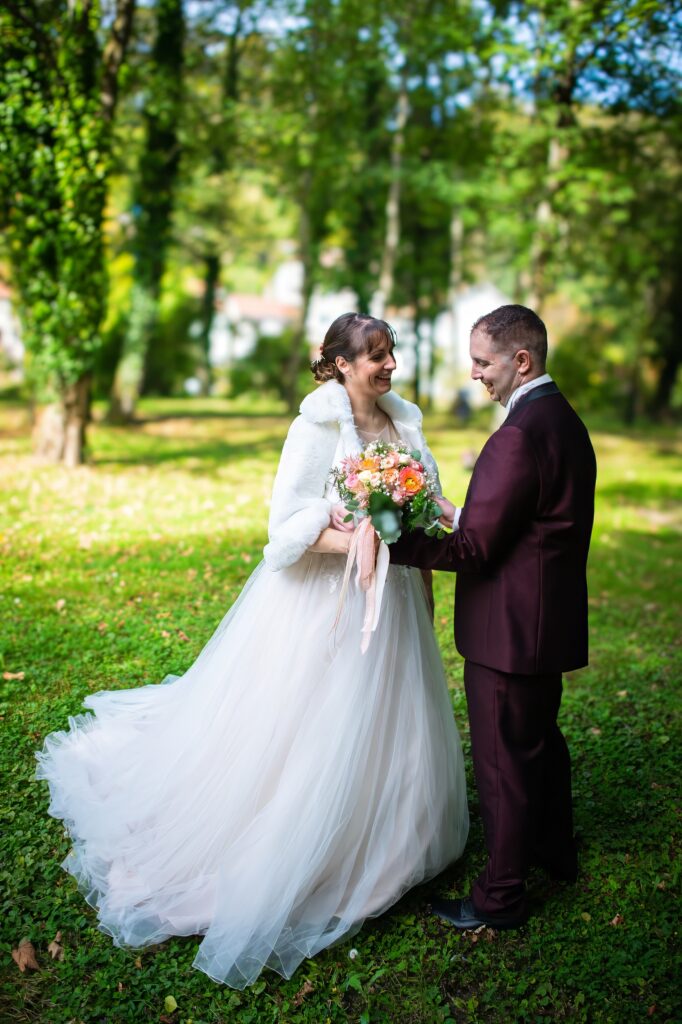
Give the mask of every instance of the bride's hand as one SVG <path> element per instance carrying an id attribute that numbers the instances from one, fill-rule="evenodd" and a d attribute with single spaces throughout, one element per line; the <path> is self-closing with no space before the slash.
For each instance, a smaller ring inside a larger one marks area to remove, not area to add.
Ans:
<path id="1" fill-rule="evenodd" d="M 452 529 L 456 510 L 456 506 L 452 504 L 449 500 L 441 496 L 434 496 L 434 500 L 441 510 L 442 514 L 439 521 L 444 526 L 449 529 Z"/>
<path id="2" fill-rule="evenodd" d="M 345 517 L 349 514 L 347 509 L 340 503 L 332 507 L 330 523 L 331 528 L 345 532 L 352 532 L 355 528 L 353 520 L 349 520 L 348 522 L 344 522 Z"/>

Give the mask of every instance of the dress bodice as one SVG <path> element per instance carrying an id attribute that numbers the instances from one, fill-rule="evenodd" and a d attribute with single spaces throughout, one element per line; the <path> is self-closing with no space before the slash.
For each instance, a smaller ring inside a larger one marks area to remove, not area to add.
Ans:
<path id="1" fill-rule="evenodd" d="M 387 422 L 379 432 L 372 432 L 357 430 L 358 436 L 364 445 L 380 440 L 390 443 L 397 443 L 400 439 L 399 435 L 391 419 L 387 417 Z"/>

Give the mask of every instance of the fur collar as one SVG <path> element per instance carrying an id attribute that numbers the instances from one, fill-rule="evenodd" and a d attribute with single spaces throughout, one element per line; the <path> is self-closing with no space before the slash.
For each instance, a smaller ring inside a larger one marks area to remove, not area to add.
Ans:
<path id="1" fill-rule="evenodd" d="M 338 422 L 341 427 L 354 427 L 351 404 L 347 391 L 338 381 L 330 380 L 321 385 L 303 400 L 300 407 L 300 414 L 311 423 Z M 402 398 L 392 390 L 377 400 L 378 406 L 385 411 L 394 423 L 399 422 L 411 427 L 420 428 L 422 421 L 422 413 L 418 406 Z"/>

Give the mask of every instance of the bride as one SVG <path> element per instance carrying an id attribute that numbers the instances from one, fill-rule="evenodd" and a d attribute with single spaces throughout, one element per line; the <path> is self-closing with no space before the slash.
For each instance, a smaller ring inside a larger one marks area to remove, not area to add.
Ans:
<path id="1" fill-rule="evenodd" d="M 322 385 L 305 399 L 285 442 L 274 486 L 267 546 L 262 560 L 201 654 L 183 676 L 135 689 L 101 692 L 85 699 L 91 713 L 70 719 L 70 730 L 47 736 L 36 773 L 50 785 L 50 814 L 63 820 L 73 845 L 63 865 L 98 912 L 99 925 L 118 945 L 145 946 L 175 935 L 204 935 L 193 964 L 216 980 L 243 989 L 267 966 L 288 978 L 303 959 L 358 930 L 366 918 L 381 914 L 413 886 L 437 874 L 462 853 L 468 829 L 463 760 L 420 572 L 406 567 L 389 566 L 378 624 L 366 653 L 360 653 L 365 594 L 351 581 L 338 624 L 333 629 L 351 531 L 330 480 L 330 467 L 374 438 L 404 439 L 434 473 L 436 469 L 422 434 L 419 408 L 391 392 L 394 334 L 386 322 L 349 312 L 332 323 L 312 372 Z"/>

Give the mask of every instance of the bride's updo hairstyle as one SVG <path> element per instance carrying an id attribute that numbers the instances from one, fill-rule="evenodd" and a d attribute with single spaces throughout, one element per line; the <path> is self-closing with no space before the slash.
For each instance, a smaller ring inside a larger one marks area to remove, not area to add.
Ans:
<path id="1" fill-rule="evenodd" d="M 352 364 L 360 354 L 370 354 L 375 350 L 386 345 L 392 350 L 396 342 L 396 336 L 394 330 L 386 321 L 362 314 L 354 313 L 345 313 L 338 317 L 329 327 L 322 344 L 320 357 L 311 363 L 311 370 L 316 381 L 322 383 L 332 379 L 342 383 L 345 377 L 336 364 L 336 358 L 342 357 Z"/>

